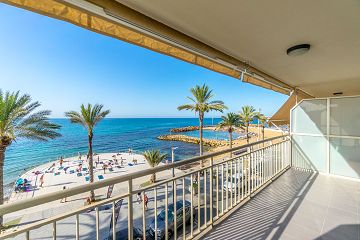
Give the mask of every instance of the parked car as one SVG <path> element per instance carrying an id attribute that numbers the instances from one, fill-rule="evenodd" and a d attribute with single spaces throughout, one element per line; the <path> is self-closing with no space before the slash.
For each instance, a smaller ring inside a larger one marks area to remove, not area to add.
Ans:
<path id="1" fill-rule="evenodd" d="M 228 191 L 228 193 L 233 194 L 235 193 L 235 187 L 237 192 L 239 188 L 239 184 L 241 184 L 242 177 L 242 173 L 236 173 L 238 174 L 233 174 L 229 179 L 225 180 L 223 185 L 223 189 Z M 240 187 L 241 189 L 241 186 Z"/>
<path id="2" fill-rule="evenodd" d="M 176 220 L 177 228 L 181 227 L 183 224 L 183 207 L 185 207 L 185 222 L 189 222 L 191 215 L 191 205 L 189 201 L 185 201 L 185 206 L 183 206 L 183 202 L 184 201 L 180 200 L 176 202 Z M 162 210 L 157 216 L 157 238 L 160 239 L 165 239 L 165 210 Z M 169 238 L 174 232 L 174 204 L 170 204 L 169 206 L 168 204 L 168 234 Z M 149 226 L 147 231 L 151 237 L 155 237 L 155 219 L 154 219 Z"/>
<path id="3" fill-rule="evenodd" d="M 119 240 L 128 240 L 128 228 L 124 228 L 116 232 L 116 239 Z M 133 239 L 136 240 L 142 240 L 143 238 L 143 234 L 141 229 L 136 227 L 133 227 Z M 111 233 L 108 239 L 108 240 L 112 240 L 113 239 L 113 235 Z"/>

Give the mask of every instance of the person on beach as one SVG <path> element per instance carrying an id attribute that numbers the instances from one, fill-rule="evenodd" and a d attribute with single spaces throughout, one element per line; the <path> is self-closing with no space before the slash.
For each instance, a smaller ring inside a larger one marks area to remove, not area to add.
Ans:
<path id="1" fill-rule="evenodd" d="M 123 167 L 124 161 L 121 157 L 121 162 L 120 163 L 121 167 Z"/>
<path id="2" fill-rule="evenodd" d="M 62 203 L 65 202 L 63 203 L 67 202 L 67 198 L 66 197 L 62 199 L 61 199 L 60 203 Z M 67 189 L 66 188 L 66 186 L 63 186 L 63 190 Z"/>
<path id="3" fill-rule="evenodd" d="M 107 164 L 103 164 L 103 169 L 105 175 L 105 173 L 107 168 Z"/>
<path id="4" fill-rule="evenodd" d="M 129 147 L 128 152 L 130 156 L 131 153 L 131 149 Z"/>
<path id="5" fill-rule="evenodd" d="M 149 202 L 148 195 L 147 197 L 146 193 L 144 193 L 144 202 L 145 210 L 148 210 L 148 205 L 147 207 L 148 204 L 148 200 Z"/>
<path id="6" fill-rule="evenodd" d="M 64 161 L 62 155 L 60 158 L 60 167 L 62 167 L 63 161 Z"/>
<path id="7" fill-rule="evenodd" d="M 42 187 L 44 183 L 44 174 L 42 174 L 40 178 L 40 187 Z"/>
<path id="8" fill-rule="evenodd" d="M 137 194 L 137 200 L 138 204 L 141 204 L 142 200 L 141 192 L 140 192 L 138 193 Z"/>

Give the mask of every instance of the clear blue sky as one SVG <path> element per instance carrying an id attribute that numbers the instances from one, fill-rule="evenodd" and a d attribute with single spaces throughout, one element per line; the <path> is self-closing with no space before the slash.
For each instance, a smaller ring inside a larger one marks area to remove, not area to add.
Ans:
<path id="1" fill-rule="evenodd" d="M 184 98 L 189 95 L 189 89 L 196 84 L 207 84 L 214 92 L 217 100 L 223 100 L 228 107 L 230 111 L 238 111 L 244 105 L 252 105 L 257 108 L 261 108 L 265 114 L 270 115 L 274 113 L 288 97 L 269 90 L 243 83 L 239 80 L 216 73 L 200 67 L 114 39 L 94 33 L 70 24 L 0 3 L 0 89 L 14 91 L 18 90 L 31 95 L 33 99 L 42 102 L 42 108 L 52 110 L 52 117 L 63 117 L 65 111 L 77 110 L 82 103 L 101 103 L 111 110 L 111 117 L 194 117 L 193 113 L 182 111 L 177 111 L 177 106 L 188 101 Z M 209 113 L 208 117 L 219 116 L 219 113 Z"/>

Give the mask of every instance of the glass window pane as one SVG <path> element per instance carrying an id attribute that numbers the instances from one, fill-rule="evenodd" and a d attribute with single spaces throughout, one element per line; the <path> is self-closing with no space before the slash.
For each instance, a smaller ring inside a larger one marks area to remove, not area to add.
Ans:
<path id="1" fill-rule="evenodd" d="M 327 105 L 326 100 L 320 99 L 308 100 L 304 101 L 295 108 L 293 109 L 292 114 L 292 131 L 295 133 L 321 134 L 326 134 L 326 128 L 327 120 L 326 122 L 327 114 L 327 109 L 326 111 Z"/>
<path id="2" fill-rule="evenodd" d="M 308 136 L 292 135 L 292 162 L 294 167 L 296 167 L 315 170 L 321 172 L 326 172 L 326 141 L 327 143 L 326 137 L 320 136 Z"/>
<path id="3" fill-rule="evenodd" d="M 350 97 L 346 98 L 331 99 L 330 104 L 330 134 L 334 135 L 347 136 L 360 136 L 360 97 Z"/>
<path id="4" fill-rule="evenodd" d="M 359 178 L 360 174 L 360 140 L 358 139 L 330 138 L 330 173 L 338 175 L 346 176 L 348 177 Z"/>

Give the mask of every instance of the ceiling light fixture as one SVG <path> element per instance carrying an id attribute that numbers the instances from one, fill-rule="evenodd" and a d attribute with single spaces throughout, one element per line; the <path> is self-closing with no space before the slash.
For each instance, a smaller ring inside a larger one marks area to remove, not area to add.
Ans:
<path id="1" fill-rule="evenodd" d="M 304 54 L 310 50 L 310 44 L 301 44 L 293 46 L 289 48 L 288 48 L 286 52 L 287 52 L 287 55 L 292 56 L 298 56 Z"/>

